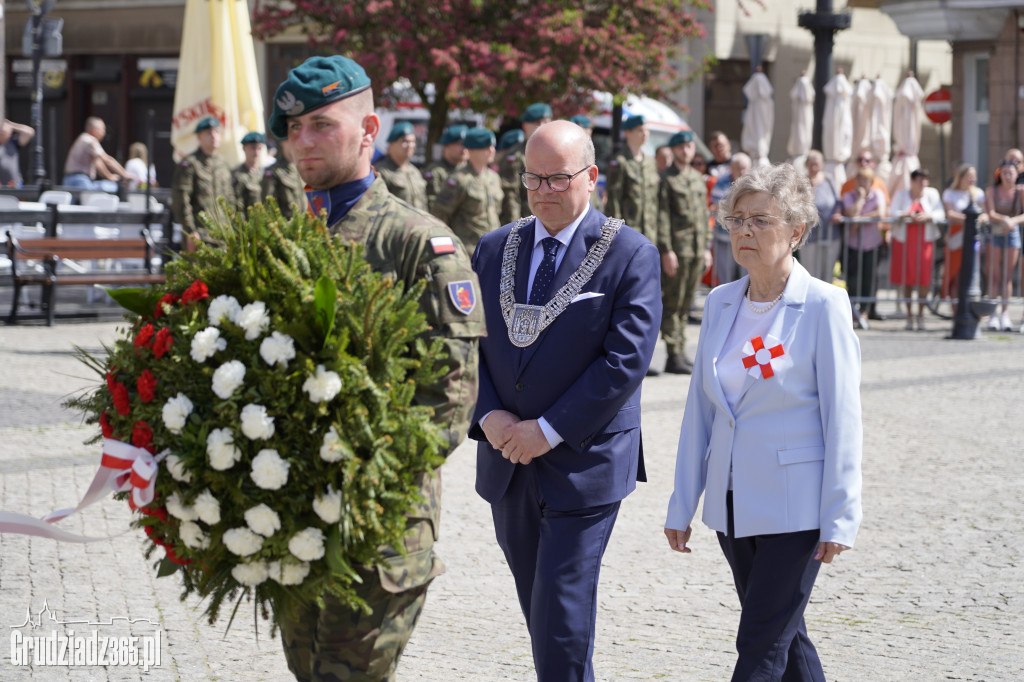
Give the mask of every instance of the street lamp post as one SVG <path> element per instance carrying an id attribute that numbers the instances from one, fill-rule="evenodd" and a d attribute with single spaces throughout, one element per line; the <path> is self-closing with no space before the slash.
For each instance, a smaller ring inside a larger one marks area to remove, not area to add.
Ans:
<path id="1" fill-rule="evenodd" d="M 43 32 L 44 23 L 43 18 L 54 6 L 57 0 L 26 0 L 29 9 L 32 13 L 31 24 L 33 79 L 33 88 L 31 112 L 32 126 L 35 131 L 33 149 L 31 157 L 31 169 L 29 175 L 37 185 L 43 185 L 46 181 L 46 172 L 44 160 L 42 107 L 43 101 L 43 90 L 41 64 L 43 53 Z"/>

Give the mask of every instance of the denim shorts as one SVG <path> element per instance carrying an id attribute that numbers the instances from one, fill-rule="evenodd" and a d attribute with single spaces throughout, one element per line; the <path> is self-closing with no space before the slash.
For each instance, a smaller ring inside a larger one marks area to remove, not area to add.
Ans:
<path id="1" fill-rule="evenodd" d="M 989 235 L 989 244 L 994 247 L 1001 248 L 1015 248 L 1020 249 L 1022 245 L 1021 236 L 1019 227 L 1014 227 L 1009 233 L 1002 235 Z"/>

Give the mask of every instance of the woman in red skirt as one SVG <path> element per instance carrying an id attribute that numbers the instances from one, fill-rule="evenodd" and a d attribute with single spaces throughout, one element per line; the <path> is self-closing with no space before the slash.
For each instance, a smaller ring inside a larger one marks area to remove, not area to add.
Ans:
<path id="1" fill-rule="evenodd" d="M 945 211 L 940 195 L 936 189 L 929 187 L 929 177 L 927 170 L 919 169 L 911 173 L 910 187 L 893 194 L 889 217 L 901 219 L 892 226 L 892 250 L 890 262 L 890 281 L 893 285 L 902 286 L 902 296 L 905 300 L 907 312 L 906 330 L 915 329 L 915 318 L 912 313 L 912 290 L 917 289 L 918 312 L 916 318 L 916 329 L 924 331 L 923 313 L 926 297 L 931 281 L 934 242 L 941 235 L 936 223 L 945 220 Z"/>

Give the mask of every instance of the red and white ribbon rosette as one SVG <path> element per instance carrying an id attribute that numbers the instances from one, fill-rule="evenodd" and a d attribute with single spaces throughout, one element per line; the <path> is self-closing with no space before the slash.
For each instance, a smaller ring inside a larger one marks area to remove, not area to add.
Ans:
<path id="1" fill-rule="evenodd" d="M 753 337 L 744 344 L 742 362 L 744 367 L 752 377 L 769 379 L 775 376 L 775 372 L 790 363 L 785 350 L 780 340 L 767 334 L 766 341 L 760 336 Z"/>

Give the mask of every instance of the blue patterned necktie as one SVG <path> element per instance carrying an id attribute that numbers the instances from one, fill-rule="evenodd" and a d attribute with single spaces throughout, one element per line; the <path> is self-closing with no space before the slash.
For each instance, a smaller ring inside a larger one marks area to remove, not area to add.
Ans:
<path id="1" fill-rule="evenodd" d="M 556 256 L 560 242 L 552 237 L 547 237 L 541 241 L 544 251 L 544 257 L 536 272 L 528 303 L 530 305 L 541 306 L 547 303 L 549 297 L 548 293 L 555 271 Z"/>

